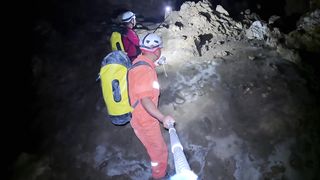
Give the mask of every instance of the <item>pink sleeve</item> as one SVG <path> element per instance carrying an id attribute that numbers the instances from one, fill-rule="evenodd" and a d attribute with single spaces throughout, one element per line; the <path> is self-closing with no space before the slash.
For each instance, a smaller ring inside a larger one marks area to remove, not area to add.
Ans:
<path id="1" fill-rule="evenodd" d="M 128 32 L 127 34 L 128 40 L 129 38 L 131 42 L 137 46 L 139 46 L 139 38 L 135 32 L 131 29 L 128 29 Z"/>

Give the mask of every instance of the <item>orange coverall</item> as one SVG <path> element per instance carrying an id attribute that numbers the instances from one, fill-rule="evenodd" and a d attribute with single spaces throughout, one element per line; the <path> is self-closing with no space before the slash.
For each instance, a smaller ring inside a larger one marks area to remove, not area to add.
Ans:
<path id="1" fill-rule="evenodd" d="M 168 157 L 168 153 L 167 146 L 163 138 L 160 127 L 159 121 L 150 115 L 143 107 L 140 101 L 132 113 L 132 118 L 130 122 L 133 129 L 136 135 L 140 140 L 143 144 L 146 149 L 151 160 L 152 174 L 153 178 L 161 178 L 165 176 L 166 172 Z M 133 64 L 139 61 L 144 61 L 148 63 L 151 67 L 145 65 L 141 65 L 136 67 L 129 71 L 128 79 L 129 83 L 129 91 L 131 106 L 137 101 L 145 97 L 149 97 L 156 106 L 158 106 L 158 100 L 160 92 L 159 87 L 158 79 L 156 74 L 154 62 L 143 55 L 139 55 L 133 62 Z"/>

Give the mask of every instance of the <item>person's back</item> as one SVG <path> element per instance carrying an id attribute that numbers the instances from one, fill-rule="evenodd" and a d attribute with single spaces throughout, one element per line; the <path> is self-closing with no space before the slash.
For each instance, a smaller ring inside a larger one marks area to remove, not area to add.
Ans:
<path id="1" fill-rule="evenodd" d="M 123 31 L 122 40 L 124 48 L 124 50 L 127 54 L 131 61 L 133 61 L 141 52 L 140 48 L 139 47 L 139 38 L 138 36 L 133 29 L 133 28 L 136 24 L 136 19 L 135 14 L 129 11 L 123 14 L 121 20 L 125 27 L 125 30 Z"/>
<path id="2" fill-rule="evenodd" d="M 132 118 L 130 123 L 136 135 L 140 140 L 146 149 L 150 158 L 151 163 L 152 175 L 153 178 L 158 179 L 165 177 L 166 173 L 168 157 L 168 152 L 166 144 L 162 136 L 160 126 L 160 122 L 163 123 L 164 127 L 168 129 L 169 123 L 173 124 L 174 120 L 171 116 L 163 114 L 158 108 L 158 101 L 160 90 L 154 63 L 161 57 L 162 40 L 158 35 L 152 34 L 147 34 L 142 40 L 140 44 L 141 46 L 142 54 L 137 57 L 133 62 L 133 64 L 144 62 L 150 65 L 147 65 L 138 67 L 129 71 L 128 77 L 129 87 L 129 93 L 131 104 L 139 102 L 132 112 Z"/>

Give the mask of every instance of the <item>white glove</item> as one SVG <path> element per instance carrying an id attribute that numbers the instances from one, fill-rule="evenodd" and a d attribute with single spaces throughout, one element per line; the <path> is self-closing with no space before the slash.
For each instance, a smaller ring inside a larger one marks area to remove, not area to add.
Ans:
<path id="1" fill-rule="evenodd" d="M 155 63 L 158 65 L 160 65 L 167 64 L 166 59 L 166 57 L 165 56 L 161 56 Z"/>

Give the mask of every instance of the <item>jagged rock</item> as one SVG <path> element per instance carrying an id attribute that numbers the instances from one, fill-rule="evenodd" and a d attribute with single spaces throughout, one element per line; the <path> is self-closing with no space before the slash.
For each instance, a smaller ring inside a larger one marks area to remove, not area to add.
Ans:
<path id="1" fill-rule="evenodd" d="M 164 42 L 164 46 L 168 51 L 167 57 L 173 56 L 177 54 L 184 54 L 184 57 L 179 56 L 174 58 L 182 59 L 191 58 L 194 56 L 201 56 L 212 48 L 216 42 L 227 37 L 230 37 L 236 39 L 240 39 L 244 37 L 240 35 L 244 30 L 243 22 L 237 22 L 227 15 L 218 13 L 213 10 L 212 5 L 209 1 L 204 0 L 197 3 L 193 2 L 186 2 L 181 6 L 180 11 L 173 11 L 169 13 L 166 20 L 167 26 L 165 27 L 160 27 L 157 31 L 163 38 L 168 40 Z M 143 34 L 147 31 L 139 29 L 137 30 L 138 34 Z M 173 37 L 184 37 L 177 39 L 171 37 Z M 213 41 L 210 39 L 216 39 Z M 179 46 L 179 49 L 175 48 Z M 179 52 L 183 50 L 183 53 Z"/>
<path id="2" fill-rule="evenodd" d="M 237 28 L 242 29 L 243 29 L 243 24 L 240 22 L 238 22 L 235 24 Z"/>
<path id="3" fill-rule="evenodd" d="M 318 9 L 310 13 L 308 13 L 304 16 L 302 16 L 299 20 L 297 24 L 298 29 L 303 29 L 307 31 L 311 31 L 318 27 L 319 27 L 320 23 L 320 9 Z"/>
<path id="4" fill-rule="evenodd" d="M 273 28 L 272 32 L 271 30 L 270 33 L 267 34 L 268 38 L 267 36 L 266 44 L 270 46 L 270 47 L 274 47 L 278 46 L 280 39 L 283 39 L 284 37 L 283 35 L 278 28 Z"/>
<path id="5" fill-rule="evenodd" d="M 318 9 L 314 11 L 305 15 L 305 16 L 301 17 L 297 24 L 297 29 L 294 31 L 290 32 L 288 36 L 286 36 L 286 43 L 288 47 L 296 49 L 305 50 L 311 52 L 319 52 L 320 46 L 320 9 Z"/>
<path id="6" fill-rule="evenodd" d="M 229 16 L 229 14 L 221 5 L 217 5 L 216 7 L 216 11 L 222 14 L 224 14 L 228 16 Z"/>
<path id="7" fill-rule="evenodd" d="M 238 23 L 231 18 L 223 15 L 223 13 L 221 17 L 213 13 L 211 3 L 207 1 L 201 1 L 197 3 L 191 2 L 185 2 L 181 7 L 180 12 L 173 12 L 168 18 L 171 24 L 177 24 L 178 21 L 180 25 L 183 24 L 184 33 L 193 36 L 197 36 L 201 34 L 214 34 L 217 36 L 234 36 L 234 34 L 239 34 L 237 33 L 243 29 L 241 23 Z M 197 31 L 194 30 L 197 29 Z"/>
<path id="8" fill-rule="evenodd" d="M 255 23 L 254 21 L 248 30 L 246 30 L 246 37 L 250 39 L 257 39 L 261 40 L 265 38 L 263 37 L 266 36 L 266 35 L 269 30 L 267 26 L 263 23 L 260 21 L 255 21 Z"/>
<path id="9" fill-rule="evenodd" d="M 250 9 L 248 9 L 245 11 L 244 18 L 245 19 L 244 22 L 246 22 L 251 23 L 255 21 L 260 21 L 261 19 L 258 14 L 257 14 L 253 12 L 251 13 Z"/>
<path id="10" fill-rule="evenodd" d="M 268 23 L 268 24 L 272 24 L 279 19 L 280 19 L 280 16 L 274 15 L 273 15 L 269 18 Z"/>

